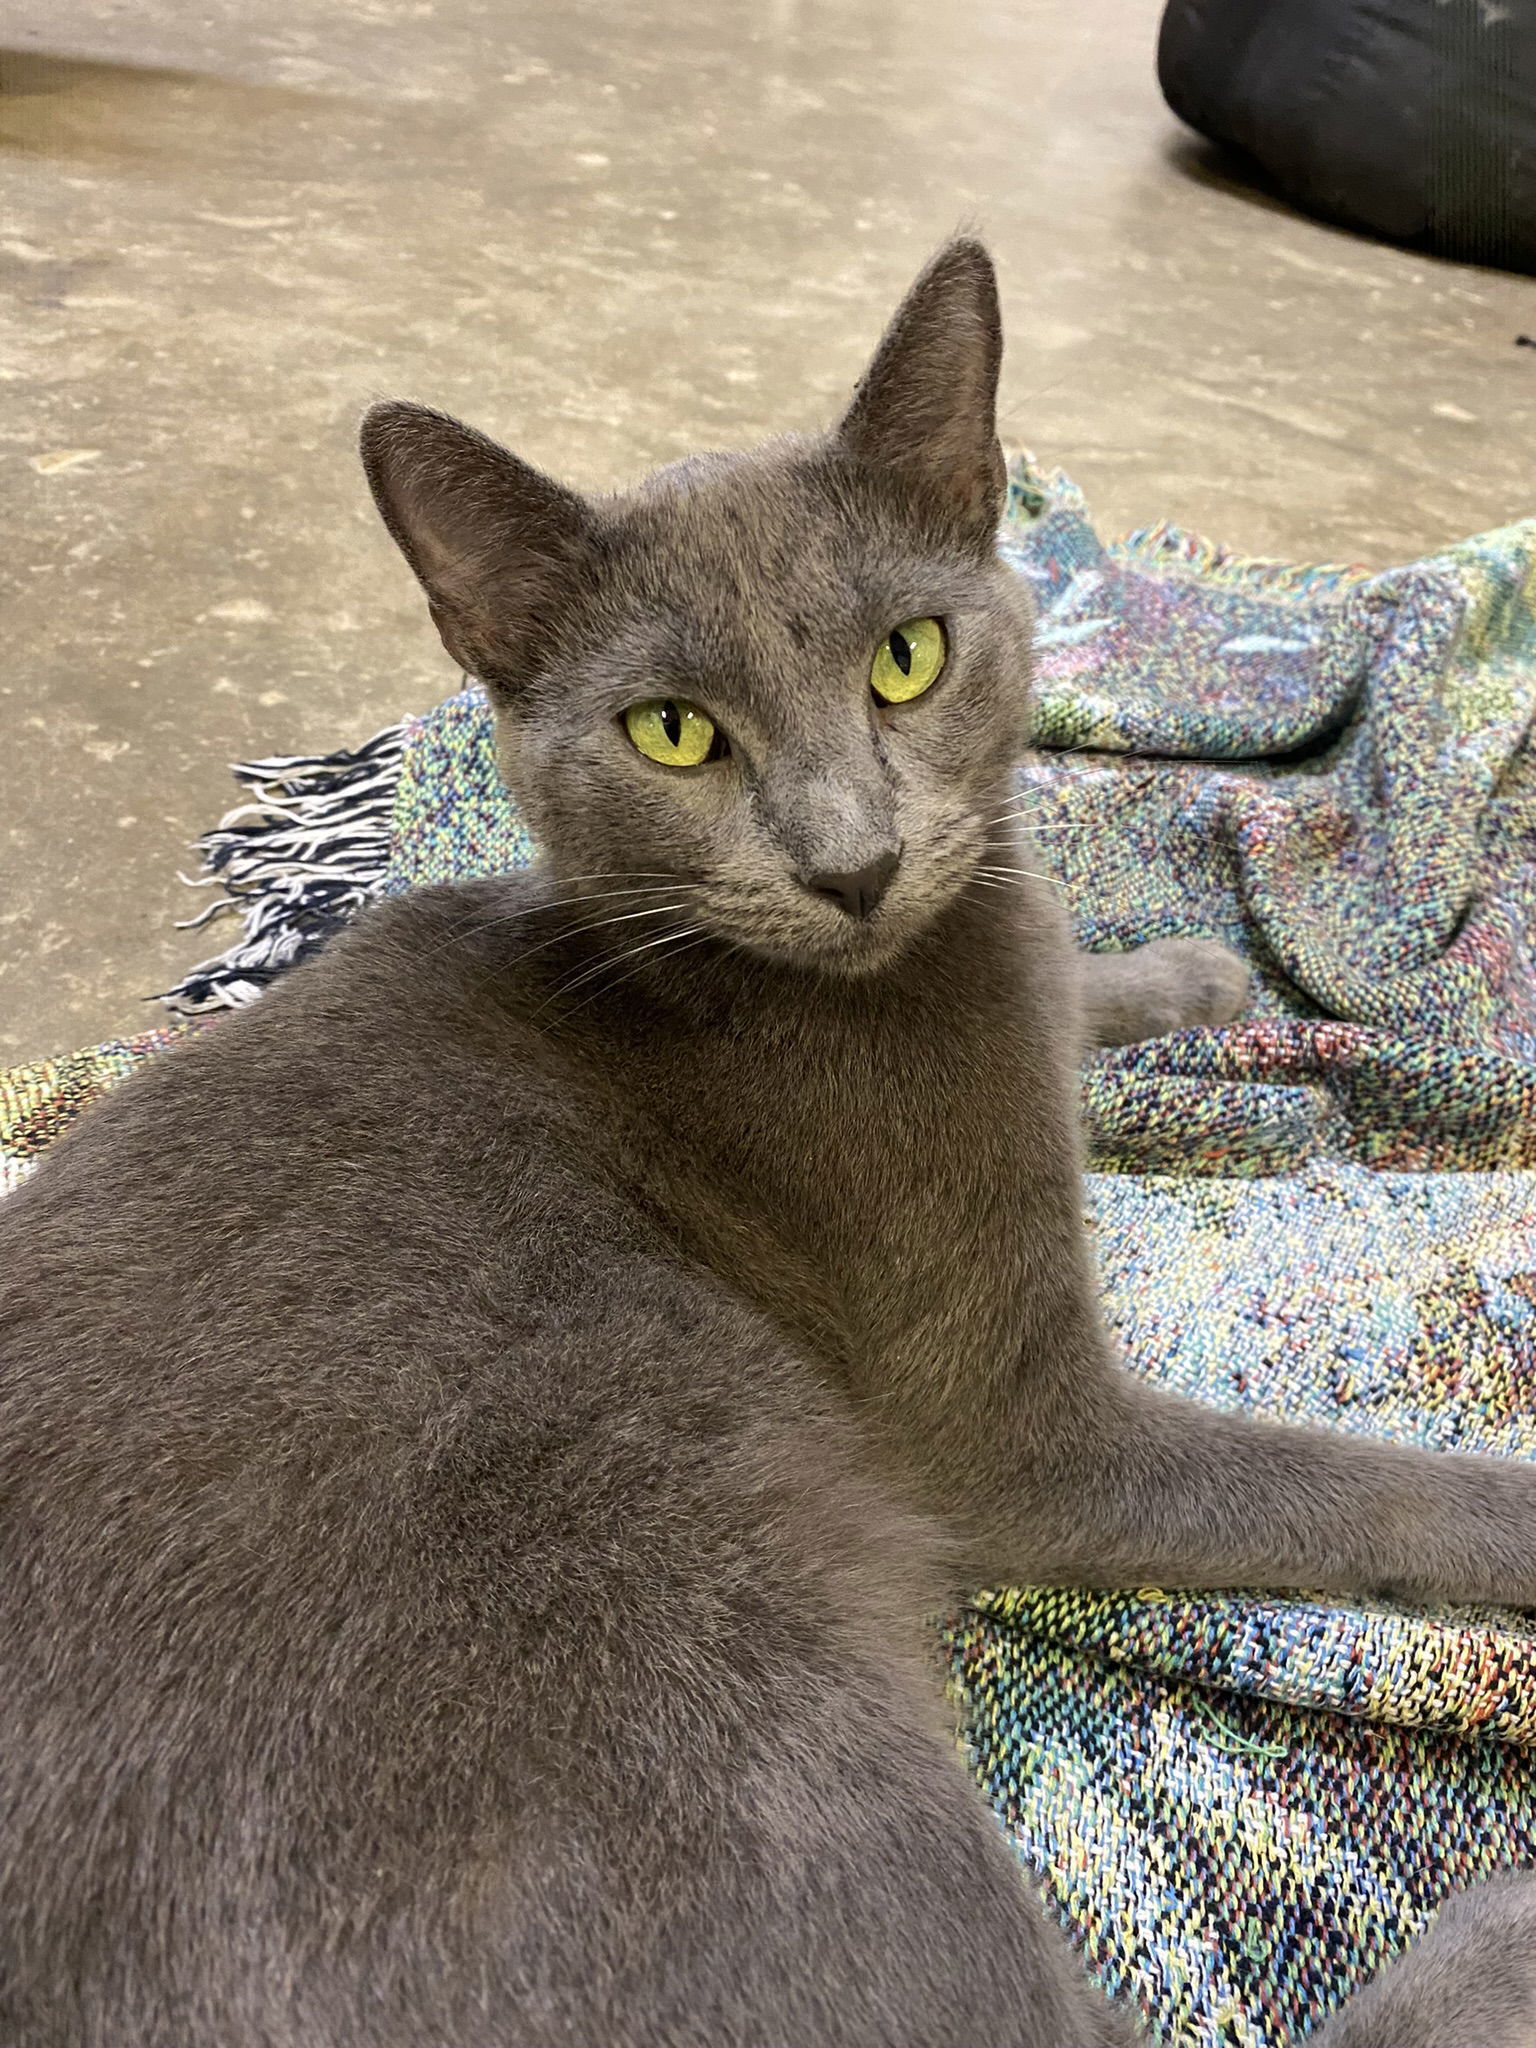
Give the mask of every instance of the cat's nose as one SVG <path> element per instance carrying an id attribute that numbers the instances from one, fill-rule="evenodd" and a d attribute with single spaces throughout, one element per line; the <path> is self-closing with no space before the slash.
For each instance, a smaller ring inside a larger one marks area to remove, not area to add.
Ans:
<path id="1" fill-rule="evenodd" d="M 900 856 L 898 850 L 889 850 L 857 870 L 816 872 L 800 877 L 808 889 L 833 901 L 850 916 L 857 918 L 868 917 L 880 902 L 897 870 Z"/>

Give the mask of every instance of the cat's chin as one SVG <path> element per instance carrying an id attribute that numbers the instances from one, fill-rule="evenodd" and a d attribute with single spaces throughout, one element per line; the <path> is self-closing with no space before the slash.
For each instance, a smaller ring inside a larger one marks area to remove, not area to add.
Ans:
<path id="1" fill-rule="evenodd" d="M 860 980 L 893 966 L 909 949 L 919 934 L 905 926 L 883 932 L 863 930 L 838 943 L 819 936 L 793 940 L 735 932 L 728 935 L 731 948 L 783 968 L 840 979 Z"/>

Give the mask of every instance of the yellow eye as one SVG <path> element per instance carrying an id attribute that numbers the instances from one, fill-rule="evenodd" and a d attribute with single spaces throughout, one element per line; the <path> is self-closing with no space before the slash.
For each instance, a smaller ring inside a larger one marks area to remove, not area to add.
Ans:
<path id="1" fill-rule="evenodd" d="M 934 618 L 920 618 L 908 621 L 893 629 L 877 650 L 871 670 L 871 686 L 877 696 L 887 703 L 905 703 L 918 697 L 935 683 L 946 662 L 946 644 L 942 626 Z"/>
<path id="2" fill-rule="evenodd" d="M 623 716 L 626 731 L 634 746 L 650 760 L 669 767 L 693 767 L 706 761 L 715 747 L 716 730 L 712 721 L 697 707 L 684 700 L 648 700 L 628 707 Z"/>

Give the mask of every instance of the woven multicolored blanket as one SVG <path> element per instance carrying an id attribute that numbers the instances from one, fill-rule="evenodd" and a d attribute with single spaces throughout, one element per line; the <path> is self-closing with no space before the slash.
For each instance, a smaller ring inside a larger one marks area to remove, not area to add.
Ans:
<path id="1" fill-rule="evenodd" d="M 1084 1109 L 1097 1168 L 1088 1190 L 1108 1312 L 1139 1371 L 1209 1402 L 1439 1446 L 1536 1457 L 1536 752 L 1536 521 L 1387 574 L 1243 561 L 1163 526 L 1105 545 L 1068 482 L 1018 463 L 1002 545 L 1040 603 L 1040 841 L 1093 948 L 1182 933 L 1222 936 L 1255 963 L 1260 993 L 1251 1019 L 1104 1055 L 1084 1075 Z M 1105 1983 L 1128 1995 L 1169 2043 L 1279 2044 L 1317 2018 L 1410 1938 L 1445 1892 L 1502 1863 L 1536 1864 L 1536 1624 L 1508 1614 L 1142 1588 L 1114 1594 L 985 1592 L 943 1632 L 977 1770 L 1007 1829 Z M 376 893 L 523 864 L 532 850 L 494 771 L 484 702 L 471 691 L 345 755 L 247 765 L 252 801 L 204 842 L 212 879 L 246 918 L 242 942 L 189 977 L 174 999 L 185 1014 L 247 1000 Z M 160 1048 L 163 1033 L 0 1077 L 0 1161 L 14 1176 L 89 1099 Z"/>

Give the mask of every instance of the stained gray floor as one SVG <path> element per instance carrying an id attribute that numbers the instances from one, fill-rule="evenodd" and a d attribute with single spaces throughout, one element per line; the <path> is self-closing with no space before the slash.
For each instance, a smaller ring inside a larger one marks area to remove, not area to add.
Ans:
<path id="1" fill-rule="evenodd" d="M 454 685 L 407 577 L 373 520 L 351 449 L 356 414 L 372 395 L 408 393 L 462 412 L 577 483 L 606 486 L 698 444 L 728 445 L 828 416 L 926 250 L 961 220 L 981 224 L 1001 260 L 1010 330 L 1004 418 L 1009 433 L 1071 469 L 1112 524 L 1172 516 L 1250 551 L 1384 563 L 1536 509 L 1536 353 L 1513 344 L 1536 327 L 1536 283 L 1439 265 L 1336 234 L 1239 195 L 1200 169 L 1155 91 L 1151 0 L 525 0 L 517 7 L 480 0 L 229 0 L 13 0 L 0 33 L 0 573 L 6 587 L 0 695 L 4 866 L 0 878 L 0 1060 L 35 1056 L 153 1021 L 141 999 L 211 944 L 171 926 L 194 903 L 174 880 L 186 841 L 229 804 L 228 759 L 350 743 Z"/>

